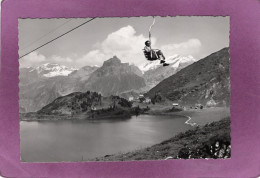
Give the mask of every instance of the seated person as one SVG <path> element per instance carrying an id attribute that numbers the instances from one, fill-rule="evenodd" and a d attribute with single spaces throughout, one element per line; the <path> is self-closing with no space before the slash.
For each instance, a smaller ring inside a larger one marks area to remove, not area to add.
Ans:
<path id="1" fill-rule="evenodd" d="M 161 51 L 160 50 L 152 49 L 151 48 L 151 43 L 149 40 L 145 42 L 145 45 L 144 50 L 148 55 L 148 60 L 154 60 L 161 59 L 161 62 L 159 63 L 165 63 L 165 57 Z M 162 57 L 163 59 L 160 58 Z"/>

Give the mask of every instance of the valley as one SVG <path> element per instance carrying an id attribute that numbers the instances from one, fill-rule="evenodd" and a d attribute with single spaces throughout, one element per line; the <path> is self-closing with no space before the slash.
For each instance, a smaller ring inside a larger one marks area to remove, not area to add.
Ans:
<path id="1" fill-rule="evenodd" d="M 20 75 L 20 107 L 21 119 L 25 116 L 43 117 L 45 115 L 49 116 L 51 115 L 71 117 L 86 118 L 103 117 L 113 115 L 128 117 L 135 114 L 146 113 L 159 114 L 171 110 L 176 107 L 172 104 L 177 104 L 177 111 L 183 111 L 202 108 L 219 107 L 229 107 L 230 88 L 229 67 L 229 56 L 228 47 L 223 49 L 208 56 L 203 59 L 196 61 L 191 57 L 184 58 L 180 56 L 174 56 L 167 60 L 171 66 L 167 67 L 158 66 L 158 61 L 150 62 L 139 68 L 133 65 L 127 63 L 123 63 L 115 56 L 104 62 L 101 67 L 93 66 L 87 66 L 77 70 L 68 68 L 61 66 L 47 64 L 35 69 L 22 69 Z M 153 80 L 152 84 L 159 83 L 149 90 L 147 84 Z M 57 76 L 49 77 L 49 72 L 53 73 L 58 70 Z M 179 66 L 173 69 L 171 65 Z M 32 77 L 36 79 L 24 80 Z M 141 90 L 146 87 L 147 92 Z M 160 79 L 155 76 L 161 76 Z M 176 74 L 169 75 L 176 72 Z"/>

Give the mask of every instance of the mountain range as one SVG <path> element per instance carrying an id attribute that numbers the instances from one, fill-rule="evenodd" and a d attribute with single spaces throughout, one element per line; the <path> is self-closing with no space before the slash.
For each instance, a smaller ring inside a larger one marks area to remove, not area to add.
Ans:
<path id="1" fill-rule="evenodd" d="M 20 81 L 19 86 L 20 87 L 19 96 L 20 112 L 33 112 L 38 110 L 58 97 L 67 95 L 73 92 L 78 92 L 95 91 L 100 93 L 104 96 L 117 95 L 123 92 L 131 90 L 138 90 L 145 87 L 145 80 L 141 76 L 143 75 L 140 69 L 134 65 L 130 65 L 127 63 L 122 63 L 115 55 L 114 57 L 105 61 L 101 67 L 93 66 L 86 66 L 77 70 L 57 65 L 59 64 L 45 64 L 39 67 L 33 68 L 21 68 L 19 77 Z"/>
<path id="2" fill-rule="evenodd" d="M 47 63 L 40 66 L 34 68 L 34 67 L 21 68 L 20 71 L 20 84 L 27 84 L 35 81 L 40 79 L 41 78 L 49 78 L 59 76 L 67 76 L 74 71 L 76 71 L 78 70 L 74 68 L 70 68 L 63 65 Z"/>
<path id="3" fill-rule="evenodd" d="M 221 103 L 229 104 L 229 89 L 229 59 L 228 47 L 198 61 L 191 56 L 185 56 L 175 55 L 167 58 L 165 61 L 171 65 L 164 67 L 161 65 L 159 60 L 155 61 L 149 61 L 143 65 L 138 67 L 127 63 L 122 63 L 120 59 L 115 56 L 105 61 L 101 67 L 95 66 L 85 66 L 79 69 L 70 68 L 56 64 L 45 64 L 35 68 L 21 68 L 19 77 L 20 81 L 19 86 L 20 87 L 19 96 L 20 112 L 34 112 L 39 110 L 59 97 L 68 95 L 75 92 L 80 92 L 84 93 L 88 91 L 94 91 L 105 97 L 112 95 L 118 95 L 127 99 L 131 96 L 137 96 L 141 93 L 146 93 L 146 95 L 152 98 L 155 94 L 159 93 L 169 100 L 192 104 L 198 102 L 215 105 Z"/>

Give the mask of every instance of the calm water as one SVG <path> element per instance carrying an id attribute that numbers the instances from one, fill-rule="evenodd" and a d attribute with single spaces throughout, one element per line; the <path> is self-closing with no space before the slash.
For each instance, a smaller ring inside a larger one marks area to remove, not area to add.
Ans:
<path id="1" fill-rule="evenodd" d="M 160 116 L 142 115 L 137 117 L 133 116 L 131 119 L 125 120 L 101 120 L 91 121 L 87 120 L 81 121 L 70 121 L 66 120 L 60 121 L 20 121 L 21 143 L 21 159 L 25 162 L 46 162 L 69 161 L 81 161 L 111 154 L 127 152 L 153 145 L 170 138 L 180 132 L 186 131 L 192 127 L 189 125 L 185 124 L 186 118 L 178 116 Z"/>

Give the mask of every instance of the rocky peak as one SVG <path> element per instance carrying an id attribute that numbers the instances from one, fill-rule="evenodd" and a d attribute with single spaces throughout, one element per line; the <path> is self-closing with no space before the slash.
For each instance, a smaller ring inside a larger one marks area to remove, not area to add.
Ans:
<path id="1" fill-rule="evenodd" d="M 103 66 L 116 66 L 121 65 L 121 61 L 117 56 L 113 56 L 113 57 L 105 61 L 104 60 Z"/>
<path id="2" fill-rule="evenodd" d="M 102 66 L 95 72 L 100 74 L 97 75 L 102 76 L 112 75 L 129 74 L 135 74 L 139 76 L 142 76 L 142 72 L 141 71 L 138 67 L 133 64 L 130 65 L 129 63 L 122 63 L 120 59 L 116 56 L 113 56 L 113 57 L 105 61 L 104 62 Z"/>

